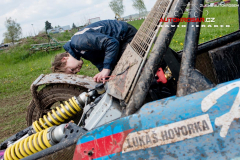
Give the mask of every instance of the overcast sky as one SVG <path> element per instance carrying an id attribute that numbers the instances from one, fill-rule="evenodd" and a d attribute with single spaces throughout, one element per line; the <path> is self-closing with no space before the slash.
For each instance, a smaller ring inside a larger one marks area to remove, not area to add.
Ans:
<path id="1" fill-rule="evenodd" d="M 1 0 L 0 19 L 0 44 L 3 40 L 3 33 L 6 32 L 5 22 L 7 17 L 11 17 L 12 19 L 16 19 L 22 28 L 23 37 L 34 35 L 34 29 L 36 34 L 37 33 L 45 28 L 45 21 L 49 21 L 53 27 L 60 25 L 61 26 L 70 25 L 71 28 L 73 23 L 77 26 L 81 25 L 89 19 L 91 18 L 100 17 L 101 20 L 110 19 L 114 19 L 115 15 L 111 10 L 108 4 L 109 4 L 110 0 Z M 137 11 L 132 8 L 132 0 L 123 0 L 125 11 L 123 17 L 128 15 L 137 13 Z M 156 0 L 144 0 L 147 10 L 150 11 L 154 4 L 155 4 Z"/>

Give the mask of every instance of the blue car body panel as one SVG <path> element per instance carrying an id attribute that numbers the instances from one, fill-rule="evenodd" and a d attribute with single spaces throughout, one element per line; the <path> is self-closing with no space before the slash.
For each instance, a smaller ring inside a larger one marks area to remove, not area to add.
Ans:
<path id="1" fill-rule="evenodd" d="M 219 159 L 240 159 L 240 107 L 240 94 L 239 90 L 240 84 L 240 79 L 218 85 L 214 88 L 207 90 L 198 92 L 182 97 L 172 97 L 145 104 L 137 113 L 127 117 L 121 118 L 90 131 L 85 135 L 79 138 L 74 155 L 74 159 L 136 159 Z M 92 154 L 86 154 L 90 152 Z"/>

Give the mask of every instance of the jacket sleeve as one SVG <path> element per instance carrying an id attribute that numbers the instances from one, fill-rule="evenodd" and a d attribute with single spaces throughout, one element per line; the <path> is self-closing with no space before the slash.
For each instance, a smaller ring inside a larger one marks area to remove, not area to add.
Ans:
<path id="1" fill-rule="evenodd" d="M 93 54 L 98 54 L 97 50 L 98 51 L 100 50 L 105 52 L 105 54 L 103 64 L 103 68 L 112 70 L 113 68 L 116 64 L 119 51 L 119 41 L 116 39 L 107 35 L 101 33 L 93 32 L 85 32 L 85 33 L 81 35 L 81 40 L 80 37 L 77 35 L 73 37 L 72 38 L 71 44 L 73 48 L 75 48 L 78 50 L 86 50 L 97 51 Z"/>

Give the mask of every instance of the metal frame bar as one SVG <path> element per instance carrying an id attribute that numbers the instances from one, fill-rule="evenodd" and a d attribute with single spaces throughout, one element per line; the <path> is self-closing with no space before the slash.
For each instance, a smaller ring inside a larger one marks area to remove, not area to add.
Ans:
<path id="1" fill-rule="evenodd" d="M 156 42 L 145 66 L 135 87 L 133 91 L 133 93 L 128 104 L 126 108 L 126 114 L 129 115 L 135 113 L 142 105 L 145 98 L 147 94 L 155 74 L 158 68 L 158 64 L 159 64 L 163 56 L 166 52 L 173 37 L 179 23 L 180 22 L 166 22 L 161 30 Z M 188 2 L 188 0 L 177 0 L 173 2 L 170 12 L 167 17 L 176 18 L 181 18 L 186 7 Z M 174 25 L 177 27 L 166 27 L 167 25 L 169 26 Z"/>
<path id="2" fill-rule="evenodd" d="M 199 45 L 198 44 L 197 54 L 200 54 L 207 51 L 217 48 L 217 47 L 225 45 L 229 43 L 230 42 L 240 39 L 240 30 L 234 32 L 219 38 L 203 43 Z M 177 51 L 178 58 L 181 58 L 182 56 L 183 50 L 178 52 Z"/>
<path id="3" fill-rule="evenodd" d="M 148 15 L 147 17 L 141 26 L 133 39 L 130 44 L 130 45 L 137 54 L 143 58 L 143 56 L 145 60 L 151 48 L 153 41 L 154 40 L 159 30 L 160 26 L 162 23 L 163 22 L 159 22 L 160 18 L 165 18 L 171 5 L 173 1 L 174 0 L 163 0 L 159 1 L 159 0 L 155 3 L 154 7 Z"/>
<path id="4" fill-rule="evenodd" d="M 150 25 L 152 30 L 151 36 L 150 34 L 149 39 L 150 44 L 145 46 L 147 50 L 146 50 L 145 54 L 141 55 L 142 57 L 143 55 L 143 61 L 142 61 L 135 78 L 127 96 L 127 98 L 125 100 L 126 104 L 128 102 L 131 96 L 136 85 L 138 79 L 140 75 L 141 71 L 145 64 L 147 59 L 148 54 L 150 50 L 155 38 L 156 38 L 157 34 L 159 31 L 160 27 L 162 24 L 162 22 L 159 22 L 159 17 L 164 18 L 165 18 L 173 2 L 173 0 L 170 0 L 169 3 L 165 2 L 167 6 L 167 7 L 164 11 L 163 9 L 163 13 L 161 12 L 159 13 L 155 11 L 157 10 L 151 10 L 154 12 L 152 12 L 147 16 L 154 18 L 154 16 L 150 14 L 158 13 L 158 18 L 156 18 L 154 20 L 155 23 L 151 23 Z M 142 30 L 146 25 L 147 21 L 145 22 L 144 20 L 144 23 L 140 29 L 139 28 L 140 33 L 144 33 L 143 34 L 145 33 L 141 32 Z M 130 44 L 132 46 L 134 46 L 134 42 L 135 36 L 133 40 Z M 160 7 L 156 5 L 155 5 L 155 7 Z M 136 35 L 136 39 L 138 36 L 139 35 Z M 155 24 L 158 23 L 159 23 L 158 25 Z M 147 18 L 146 20 L 148 20 Z"/>
<path id="5" fill-rule="evenodd" d="M 240 0 L 238 0 L 238 12 L 239 20 L 238 18 L 239 22 L 239 30 L 240 28 Z"/>
<path id="6" fill-rule="evenodd" d="M 201 25 L 201 22 L 188 22 L 187 27 L 187 33 L 186 33 L 184 46 L 180 70 L 179 79 L 177 87 L 177 96 L 184 96 L 191 93 L 213 87 L 213 85 L 208 79 L 195 69 L 195 65 L 197 52 L 199 38 Z M 199 7 L 204 5 L 204 0 L 190 0 L 190 7 L 189 18 L 200 18 L 202 17 L 203 7 Z"/>

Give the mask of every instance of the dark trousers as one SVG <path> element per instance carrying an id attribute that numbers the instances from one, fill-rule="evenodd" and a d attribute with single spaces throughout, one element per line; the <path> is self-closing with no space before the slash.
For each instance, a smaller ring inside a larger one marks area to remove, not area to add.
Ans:
<path id="1" fill-rule="evenodd" d="M 120 40 L 120 45 L 119 49 L 120 48 L 117 60 L 117 63 L 121 57 L 127 46 L 132 40 L 137 32 L 137 29 L 133 26 L 127 23 L 128 27 L 128 30 L 125 37 L 121 42 Z M 111 76 L 112 72 L 112 70 L 110 74 Z"/>
<path id="2" fill-rule="evenodd" d="M 125 50 L 128 44 L 130 43 L 137 32 L 137 29 L 133 26 L 127 23 L 128 27 L 128 30 L 124 39 L 122 39 L 124 40 L 120 42 L 120 48 L 118 58 L 118 61 Z"/>
<path id="3" fill-rule="evenodd" d="M 117 63 L 125 50 L 127 46 L 132 40 L 137 32 L 137 29 L 133 26 L 127 23 L 128 27 L 128 29 L 125 37 L 122 41 L 118 42 L 120 43 L 118 56 L 117 57 Z M 100 72 L 101 72 L 103 68 L 103 63 L 102 66 L 98 68 Z M 112 72 L 111 70 L 111 72 L 110 75 Z M 114 67 L 115 69 L 115 66 Z"/>

